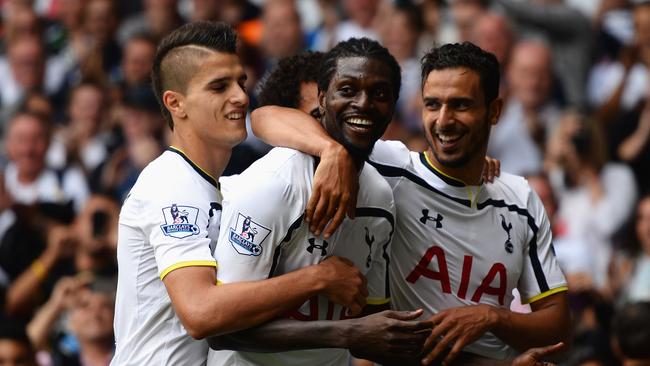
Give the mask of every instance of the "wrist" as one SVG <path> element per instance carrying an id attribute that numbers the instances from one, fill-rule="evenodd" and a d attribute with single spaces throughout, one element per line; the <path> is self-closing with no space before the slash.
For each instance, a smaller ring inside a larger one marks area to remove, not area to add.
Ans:
<path id="1" fill-rule="evenodd" d="M 335 157 L 346 151 L 344 147 L 334 140 L 329 139 L 325 140 L 321 146 L 319 153 L 319 156 L 321 159 L 331 157 Z"/>
<path id="2" fill-rule="evenodd" d="M 318 264 L 307 267 L 304 269 L 306 272 L 304 278 L 307 278 L 313 281 L 309 286 L 310 289 L 309 294 L 310 297 L 316 295 L 324 293 L 327 289 L 328 283 L 326 279 L 329 278 L 327 271 L 324 266 Z"/>

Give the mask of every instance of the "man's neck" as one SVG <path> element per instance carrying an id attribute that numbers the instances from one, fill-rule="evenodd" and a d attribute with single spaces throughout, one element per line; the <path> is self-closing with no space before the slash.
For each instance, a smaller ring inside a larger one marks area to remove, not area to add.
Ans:
<path id="1" fill-rule="evenodd" d="M 191 143 L 185 139 L 179 138 L 175 135 L 172 139 L 172 146 L 182 151 L 191 161 L 217 181 L 225 169 L 229 161 L 233 149 L 219 146 L 210 146 L 207 144 L 201 142 L 195 141 Z"/>
<path id="2" fill-rule="evenodd" d="M 435 169 L 450 177 L 463 183 L 470 186 L 480 185 L 482 181 L 482 177 L 483 167 L 485 159 L 485 155 L 480 155 L 481 159 L 475 159 L 460 167 L 456 168 L 448 167 L 440 163 L 432 152 L 430 147 L 425 152 L 427 160 Z"/>

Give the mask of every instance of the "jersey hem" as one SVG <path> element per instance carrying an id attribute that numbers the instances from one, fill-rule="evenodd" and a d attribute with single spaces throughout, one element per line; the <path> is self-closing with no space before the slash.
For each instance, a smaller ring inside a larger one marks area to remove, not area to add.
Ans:
<path id="1" fill-rule="evenodd" d="M 367 304 L 370 305 L 382 305 L 386 304 L 390 302 L 390 298 L 368 298 L 367 300 Z"/>
<path id="2" fill-rule="evenodd" d="M 159 277 L 162 280 L 171 272 L 177 269 L 183 268 L 185 267 L 200 266 L 217 267 L 217 263 L 215 261 L 203 260 L 198 260 L 194 261 L 188 261 L 180 262 L 170 266 L 163 270 Z"/>
<path id="3" fill-rule="evenodd" d="M 551 295 L 561 292 L 568 291 L 568 286 L 560 286 L 562 287 L 555 288 L 548 291 L 542 293 L 526 300 L 527 301 L 522 301 L 522 304 L 527 304 L 535 302 Z"/>

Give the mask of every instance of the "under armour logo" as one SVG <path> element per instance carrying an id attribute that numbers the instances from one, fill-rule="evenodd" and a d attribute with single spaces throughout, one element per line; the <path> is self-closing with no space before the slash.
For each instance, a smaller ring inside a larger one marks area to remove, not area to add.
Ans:
<path id="1" fill-rule="evenodd" d="M 375 239 L 374 235 L 371 236 L 367 227 L 365 227 L 366 234 L 365 235 L 365 241 L 368 247 L 369 251 L 366 261 L 366 267 L 370 268 L 371 260 L 371 256 L 372 244 L 374 243 Z"/>
<path id="2" fill-rule="evenodd" d="M 442 215 L 438 213 L 436 217 L 435 218 L 430 216 L 429 215 L 429 210 L 427 209 L 422 209 L 422 216 L 419 220 L 422 224 L 426 224 L 428 220 L 429 221 L 433 221 L 436 222 L 436 227 L 437 229 L 442 228 L 442 223 L 441 223 L 443 219 Z"/>
<path id="3" fill-rule="evenodd" d="M 502 228 L 506 231 L 507 235 L 507 239 L 505 242 L 505 248 L 506 252 L 511 253 L 513 253 L 513 249 L 514 249 L 513 245 L 511 241 L 511 236 L 510 232 L 512 228 L 512 224 L 510 223 L 506 223 L 505 217 L 501 214 L 500 213 L 501 218 L 501 222 Z"/>
<path id="4" fill-rule="evenodd" d="M 314 249 L 320 249 L 321 251 L 321 256 L 323 256 L 327 255 L 327 253 L 326 249 L 328 246 L 328 242 L 324 240 L 323 239 L 322 244 L 316 244 L 316 238 L 309 238 L 308 241 L 310 245 L 307 247 L 307 251 L 312 254 Z"/>

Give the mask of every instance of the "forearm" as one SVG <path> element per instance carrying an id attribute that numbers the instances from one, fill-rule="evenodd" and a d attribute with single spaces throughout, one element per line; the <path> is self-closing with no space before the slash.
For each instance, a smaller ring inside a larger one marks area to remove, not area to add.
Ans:
<path id="1" fill-rule="evenodd" d="M 305 349 L 326 348 L 346 348 L 345 340 L 350 324 L 349 320 L 331 321 L 324 320 L 316 321 L 301 321 L 290 319 L 277 319 L 263 325 L 237 332 L 207 339 L 212 349 L 225 349 L 249 352 L 280 352 Z"/>
<path id="2" fill-rule="evenodd" d="M 36 349 L 43 349 L 47 347 L 47 341 L 53 325 L 59 318 L 63 310 L 62 306 L 55 304 L 50 301 L 43 305 L 43 307 L 38 311 L 34 317 L 28 324 L 26 329 L 28 337 Z"/>
<path id="3" fill-rule="evenodd" d="M 28 313 L 35 304 L 35 297 L 39 292 L 42 282 L 48 275 L 54 265 L 54 260 L 44 255 L 35 260 L 30 267 L 23 271 L 17 279 L 12 283 L 7 292 L 6 301 L 6 312 L 11 315 L 22 313 Z"/>
<path id="4" fill-rule="evenodd" d="M 316 156 L 320 156 L 322 152 L 326 150 L 336 143 L 326 132 L 320 123 L 308 114 L 296 109 L 274 106 L 265 106 L 254 110 L 251 114 L 251 126 L 255 135 L 265 142 L 271 145 L 288 147 Z"/>
<path id="5" fill-rule="evenodd" d="M 576 20 L 576 12 L 571 11 L 566 6 L 550 5 L 536 5 L 529 2 L 522 2 L 510 0 L 497 0 L 496 2 L 503 7 L 508 15 L 521 22 L 542 28 L 547 31 L 559 35 L 561 34 L 568 35 L 575 33 L 581 22 Z"/>
<path id="6" fill-rule="evenodd" d="M 622 142 L 618 149 L 618 156 L 624 161 L 629 162 L 635 160 L 647 145 L 650 140 L 650 123 L 645 123 L 641 120 L 639 126 L 636 131 Z M 642 115 L 642 118 L 650 118 L 650 115 L 646 116 Z"/>
<path id="7" fill-rule="evenodd" d="M 325 287 L 317 266 L 312 266 L 280 276 L 261 281 L 232 283 L 214 286 L 208 285 L 197 287 L 188 286 L 188 283 L 196 282 L 206 283 L 206 277 L 195 277 L 191 274 L 181 276 L 177 273 L 183 269 L 172 272 L 164 279 L 177 312 L 183 323 L 191 336 L 198 339 L 237 331 L 255 326 L 268 321 L 278 316 L 305 301 L 310 297 L 320 292 Z"/>
<path id="8" fill-rule="evenodd" d="M 497 309 L 498 319 L 495 326 L 491 329 L 494 334 L 508 344 L 518 350 L 522 352 L 529 348 L 542 346 L 556 343 L 560 341 L 566 342 L 569 338 L 570 318 L 568 311 L 561 303 L 554 303 L 542 309 L 525 314 L 512 312 L 508 309 Z"/>

